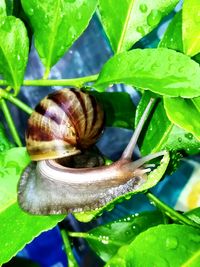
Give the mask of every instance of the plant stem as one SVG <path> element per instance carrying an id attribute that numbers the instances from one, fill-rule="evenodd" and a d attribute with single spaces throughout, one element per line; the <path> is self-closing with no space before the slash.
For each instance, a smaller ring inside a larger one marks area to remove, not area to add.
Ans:
<path id="1" fill-rule="evenodd" d="M 60 232 L 64 243 L 65 251 L 67 256 L 68 262 L 68 267 L 78 267 L 78 264 L 75 259 L 73 255 L 72 249 L 71 248 L 69 239 L 67 234 L 65 230 L 64 229 L 60 230 Z"/>
<path id="2" fill-rule="evenodd" d="M 200 225 L 191 220 L 187 217 L 185 215 L 181 214 L 172 208 L 167 205 L 159 199 L 156 196 L 149 192 L 147 192 L 146 195 L 151 202 L 152 202 L 159 208 L 163 211 L 165 212 L 165 214 L 174 220 L 176 220 L 183 224 L 189 225 L 198 228 L 200 228 Z"/>
<path id="3" fill-rule="evenodd" d="M 17 98 L 11 95 L 11 94 L 4 90 L 0 89 L 0 93 L 1 97 L 5 98 L 6 99 L 24 111 L 28 114 L 30 115 L 33 111 L 34 110 L 27 105 Z"/>
<path id="4" fill-rule="evenodd" d="M 13 120 L 7 105 L 4 99 L 0 99 L 0 102 L 1 108 L 4 114 L 6 120 L 11 132 L 13 139 L 18 146 L 21 147 L 22 145 L 22 144 L 17 131 Z"/>
<path id="5" fill-rule="evenodd" d="M 24 86 L 69 86 L 82 87 L 85 83 L 94 81 L 98 78 L 98 74 L 93 75 L 84 77 L 68 79 L 53 80 L 53 79 L 48 80 L 44 79 L 38 80 L 24 80 L 22 84 Z M 7 86 L 9 85 L 7 81 L 5 80 L 0 80 L 0 86 Z"/>

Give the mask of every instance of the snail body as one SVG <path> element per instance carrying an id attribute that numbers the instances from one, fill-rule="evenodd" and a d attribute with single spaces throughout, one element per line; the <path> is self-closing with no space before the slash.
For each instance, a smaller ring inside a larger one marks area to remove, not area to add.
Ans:
<path id="1" fill-rule="evenodd" d="M 34 151 L 32 159 L 40 159 L 37 163 L 33 162 L 26 168 L 22 174 L 18 187 L 18 200 L 22 209 L 33 214 L 64 214 L 68 212 L 90 210 L 101 207 L 115 198 L 128 192 L 135 190 L 146 181 L 148 173 L 151 169 L 142 167 L 145 163 L 154 158 L 165 155 L 165 150 L 134 161 L 131 160 L 132 152 L 151 105 L 151 100 L 148 105 L 128 145 L 119 160 L 108 166 L 101 166 L 85 168 L 70 168 L 62 164 L 63 157 L 79 153 L 80 149 L 87 148 L 96 141 L 93 140 L 101 134 L 103 122 L 103 112 L 97 102 L 89 94 L 74 90 L 64 89 L 64 93 L 69 95 L 65 97 L 65 102 L 70 95 L 76 97 L 76 100 L 69 100 L 74 104 L 78 99 L 79 105 L 87 106 L 80 98 L 80 94 L 84 94 L 83 98 L 90 99 L 86 101 L 92 102 L 90 111 L 86 113 L 85 108 L 76 106 L 74 112 L 70 111 L 70 117 L 76 110 L 84 112 L 82 116 L 75 115 L 73 126 L 75 126 L 72 132 L 78 132 L 78 124 L 85 129 L 80 130 L 77 138 L 74 138 L 74 148 L 70 142 L 58 146 L 59 153 L 56 151 L 53 156 L 52 150 L 47 151 L 45 142 L 45 153 L 39 151 L 43 146 L 38 144 L 40 138 L 32 137 L 31 129 L 35 129 L 30 127 L 27 132 L 27 148 L 30 154 Z M 59 95 L 63 93 L 61 89 L 49 97 L 44 99 L 57 99 Z M 86 138 L 80 136 L 80 132 L 89 134 L 89 139 L 83 145 L 82 141 Z M 37 114 L 33 114 L 29 121 L 29 125 L 33 125 Z M 54 116 L 49 111 L 45 113 L 49 120 L 53 120 Z M 92 118 L 92 122 L 82 122 L 82 119 Z M 37 149 L 32 145 L 32 141 L 37 145 Z M 53 149 L 56 149 L 55 141 L 53 141 Z M 42 123 L 41 129 L 47 129 Z M 43 106 L 43 100 L 38 106 Z M 94 116 L 94 110 L 99 112 Z M 41 143 L 47 141 L 44 137 Z M 37 106 L 35 113 L 39 113 Z M 49 144 L 52 144 L 52 137 Z M 41 136 L 45 137 L 45 132 Z M 96 121 L 97 117 L 100 121 Z M 77 142 L 81 140 L 80 144 Z M 67 154 L 65 151 L 67 147 Z M 62 104 L 67 106 L 68 104 Z M 56 139 L 58 134 L 56 133 Z"/>

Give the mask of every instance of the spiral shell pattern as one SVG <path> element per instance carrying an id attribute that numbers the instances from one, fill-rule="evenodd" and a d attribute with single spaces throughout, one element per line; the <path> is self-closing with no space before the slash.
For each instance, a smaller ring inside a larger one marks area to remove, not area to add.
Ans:
<path id="1" fill-rule="evenodd" d="M 28 125 L 26 133 L 26 142 L 27 148 L 32 160 L 54 159 L 76 154 L 80 152 L 80 150 L 85 149 L 95 143 L 103 130 L 104 122 L 104 113 L 101 107 L 92 95 L 76 89 L 63 89 L 50 94 L 46 97 L 36 106 L 35 110 L 31 115 L 28 121 Z"/>

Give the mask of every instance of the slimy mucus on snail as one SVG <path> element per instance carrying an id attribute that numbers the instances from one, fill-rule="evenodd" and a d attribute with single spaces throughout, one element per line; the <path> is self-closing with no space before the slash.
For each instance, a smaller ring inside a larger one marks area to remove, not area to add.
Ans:
<path id="1" fill-rule="evenodd" d="M 136 190 L 142 184 L 146 181 L 148 172 L 152 169 L 143 167 L 145 163 L 155 158 L 166 155 L 164 150 L 160 152 L 146 156 L 135 161 L 132 161 L 132 153 L 150 108 L 153 100 L 150 100 L 130 141 L 119 160 L 108 166 L 99 166 L 83 168 L 74 168 L 68 167 L 62 164 L 63 159 L 69 156 L 79 154 L 81 150 L 86 150 L 95 143 L 102 131 L 104 122 L 104 113 L 100 106 L 94 97 L 87 93 L 74 89 L 62 89 L 51 94 L 44 98 L 36 107 L 29 119 L 26 134 L 26 141 L 27 149 L 33 161 L 22 173 L 18 186 L 18 201 L 22 209 L 31 214 L 64 214 L 70 212 L 76 212 L 95 209 L 101 207 L 115 198 L 128 192 Z"/>

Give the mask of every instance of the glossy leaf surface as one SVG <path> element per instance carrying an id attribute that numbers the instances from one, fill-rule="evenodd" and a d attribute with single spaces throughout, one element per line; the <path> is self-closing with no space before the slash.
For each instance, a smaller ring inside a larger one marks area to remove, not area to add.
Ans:
<path id="1" fill-rule="evenodd" d="M 181 127 L 192 134 L 190 134 L 190 139 L 192 139 L 194 135 L 199 141 L 200 139 L 200 120 L 199 122 L 200 116 L 200 111 L 199 113 L 200 108 L 200 104 L 196 101 L 196 105 L 194 105 L 193 101 L 180 98 L 169 98 L 165 97 L 164 100 L 164 104 L 168 118 L 175 124 Z"/>
<path id="2" fill-rule="evenodd" d="M 152 212 L 146 212 L 139 214 L 131 215 L 105 225 L 102 225 L 89 231 L 88 239 L 86 236 L 86 239 L 90 246 L 105 262 L 115 255 L 120 247 L 124 245 L 128 244 L 133 241 L 136 236 L 140 233 L 151 227 L 165 222 L 162 213 L 158 211 L 154 211 Z"/>
<path id="3" fill-rule="evenodd" d="M 63 216 L 33 216 L 26 213 L 22 211 L 19 207 L 17 203 L 17 196 L 16 191 L 19 178 L 22 171 L 30 161 L 29 157 L 26 152 L 26 148 L 13 148 L 5 152 L 0 154 L 0 213 L 0 219 L 1 223 L 0 232 L 0 265 L 8 261 L 20 250 L 35 237 L 45 230 L 49 229 L 53 227 L 60 221 L 65 217 Z"/>
<path id="4" fill-rule="evenodd" d="M 160 95 L 171 96 L 179 96 L 191 98 L 200 95 L 200 68 L 198 64 L 187 56 L 173 50 L 165 48 L 160 48 L 156 49 L 136 49 L 116 55 L 106 62 L 102 70 L 94 87 L 99 90 L 103 90 L 111 84 L 120 83 L 129 84 L 144 90 L 149 90 Z"/>
<path id="5" fill-rule="evenodd" d="M 6 10 L 6 5 L 5 0 L 1 0 L 0 3 L 0 18 L 6 16 L 7 15 Z"/>
<path id="6" fill-rule="evenodd" d="M 9 83 L 10 86 L 14 88 L 15 94 L 19 93 L 20 86 L 23 82 L 24 74 L 28 58 L 28 46 L 29 46 L 28 42 L 27 32 L 23 22 L 16 18 L 11 16 L 2 18 L 0 25 L 0 72 L 5 80 Z"/>
<path id="7" fill-rule="evenodd" d="M 135 267 L 140 266 L 141 262 L 143 262 L 143 266 L 153 266 L 156 261 L 158 266 L 166 266 L 167 263 L 170 266 L 198 266 L 200 258 L 200 241 L 199 230 L 189 226 L 181 225 L 177 225 L 161 225 L 153 227 L 146 231 L 140 234 L 133 242 L 129 247 L 128 251 L 125 257 L 126 258 L 126 262 Z M 152 246 L 156 252 L 157 253 L 152 253 Z M 145 252 L 145 258 L 144 255 L 144 250 Z"/>
<path id="8" fill-rule="evenodd" d="M 115 205 L 127 199 L 127 200 L 131 198 L 135 194 L 142 192 L 156 185 L 160 180 L 163 176 L 166 170 L 169 163 L 170 158 L 168 153 L 166 153 L 164 157 L 162 159 L 159 166 L 151 172 L 148 174 L 147 181 L 144 183 L 137 189 L 135 191 L 129 192 L 116 198 L 101 208 L 96 210 L 86 212 L 74 213 L 75 217 L 80 221 L 82 222 L 86 222 L 90 221 L 97 216 L 99 216 L 105 211 L 109 211 L 113 209 Z"/>
<path id="9" fill-rule="evenodd" d="M 64 0 L 54 0 L 46 1 L 38 0 L 32 1 L 22 0 L 23 9 L 29 18 L 34 31 L 35 46 L 43 63 L 46 68 L 46 73 L 47 77 L 50 69 L 65 53 L 86 28 L 96 8 L 97 0 L 89 0 L 91 1 L 83 0 L 70 1 Z"/>
<path id="10" fill-rule="evenodd" d="M 140 150 L 142 155 L 146 155 L 150 153 L 154 153 L 166 149 L 170 151 L 178 151 L 185 150 L 186 153 L 191 154 L 198 154 L 200 147 L 200 142 L 188 132 L 178 127 L 171 122 L 167 116 L 166 112 L 164 108 L 163 101 L 160 99 L 155 105 L 148 119 L 146 124 L 145 131 L 142 131 L 141 137 L 139 141 Z M 143 95 L 139 104 L 137 107 L 135 121 L 135 125 L 137 125 L 149 101 L 152 96 L 149 92 L 145 92 Z"/>
<path id="11" fill-rule="evenodd" d="M 130 49 L 136 42 L 155 28 L 166 15 L 173 10 L 175 6 L 178 2 L 178 0 L 165 0 L 167 1 L 153 0 L 155 1 L 149 0 L 144 1 L 142 0 L 124 0 L 120 1 L 110 0 L 99 0 L 99 6 L 101 17 L 102 22 L 106 33 L 109 39 L 114 52 L 117 53 L 125 51 Z"/>
<path id="12" fill-rule="evenodd" d="M 162 39 L 159 44 L 159 47 L 164 47 L 175 50 L 181 52 L 183 51 L 182 32 L 182 11 L 179 11 L 174 17 L 170 23 Z"/>
<path id="13" fill-rule="evenodd" d="M 183 17 L 183 25 L 182 29 L 183 35 L 183 39 L 184 53 L 190 56 L 193 56 L 200 52 L 200 1 L 198 0 L 184 0 L 183 7 L 182 15 Z"/>

